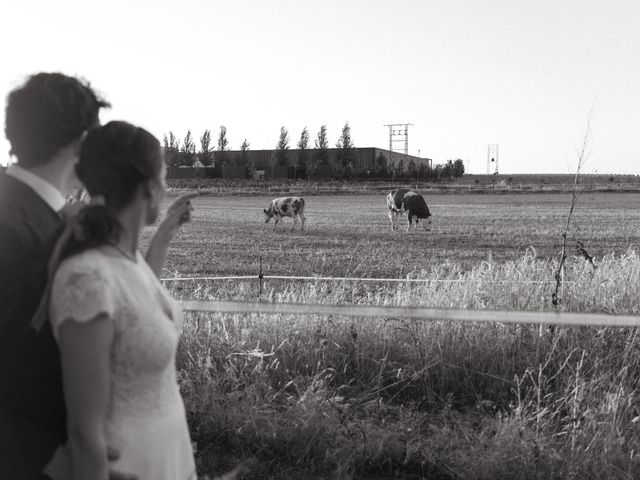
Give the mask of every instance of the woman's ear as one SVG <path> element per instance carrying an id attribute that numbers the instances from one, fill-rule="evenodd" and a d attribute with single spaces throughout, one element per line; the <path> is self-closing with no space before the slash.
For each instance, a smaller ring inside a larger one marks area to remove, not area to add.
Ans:
<path id="1" fill-rule="evenodd" d="M 155 187 L 152 180 L 150 179 L 145 181 L 142 184 L 142 191 L 145 198 L 152 198 L 154 194 L 154 189 Z"/>
<path id="2" fill-rule="evenodd" d="M 88 133 L 87 129 L 83 131 L 81 135 L 71 142 L 71 145 L 73 153 L 75 157 L 79 157 L 79 155 L 82 143 L 86 137 Z"/>

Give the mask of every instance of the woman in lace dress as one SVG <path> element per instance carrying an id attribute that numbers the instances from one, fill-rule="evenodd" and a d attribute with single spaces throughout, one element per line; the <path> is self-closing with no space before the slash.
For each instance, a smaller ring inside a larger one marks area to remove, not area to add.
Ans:
<path id="1" fill-rule="evenodd" d="M 135 476 L 139 480 L 196 480 L 196 471 L 183 403 L 176 380 L 175 354 L 182 321 L 181 310 L 161 284 L 152 268 L 137 250 L 142 229 L 156 220 L 166 187 L 164 162 L 159 142 L 149 132 L 124 122 L 111 122 L 104 126 L 89 132 L 82 146 L 76 171 L 92 198 L 90 205 L 84 208 L 64 233 L 54 254 L 49 310 L 54 333 L 60 348 L 68 419 L 68 444 L 53 460 L 45 472 L 54 479 L 107 480 L 109 469 Z M 118 450 L 120 456 L 115 462 L 107 460 L 107 448 Z M 175 227 L 187 219 L 190 210 L 184 210 L 181 221 L 175 221 Z M 54 260 L 59 253 L 59 263 Z"/>

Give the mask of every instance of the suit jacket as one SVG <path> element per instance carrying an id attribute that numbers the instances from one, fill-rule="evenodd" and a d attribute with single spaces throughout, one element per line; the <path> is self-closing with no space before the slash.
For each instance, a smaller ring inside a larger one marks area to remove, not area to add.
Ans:
<path id="1" fill-rule="evenodd" d="M 39 333 L 29 327 L 31 320 L 47 282 L 47 263 L 56 239 L 63 227 L 63 222 L 57 213 L 29 187 L 18 180 L 5 174 L 0 174 L 0 468 L 3 478 L 35 479 L 53 454 L 56 448 L 66 440 L 66 422 L 59 351 L 48 322 Z"/>

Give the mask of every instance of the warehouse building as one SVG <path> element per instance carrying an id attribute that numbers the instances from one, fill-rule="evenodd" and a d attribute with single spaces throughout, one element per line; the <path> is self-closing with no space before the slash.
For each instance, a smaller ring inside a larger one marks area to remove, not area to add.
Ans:
<path id="1" fill-rule="evenodd" d="M 326 149 L 327 156 L 325 160 L 319 158 L 320 150 L 316 149 L 301 150 L 291 149 L 285 151 L 283 160 L 279 160 L 278 150 L 233 150 L 221 152 L 217 151 L 213 152 L 213 165 L 205 168 L 170 168 L 169 177 L 174 178 L 197 176 L 204 176 L 232 178 L 303 178 L 307 177 L 322 178 L 340 177 L 346 175 L 357 177 L 368 177 L 398 175 L 403 175 L 411 171 L 422 170 L 432 167 L 432 159 L 424 158 L 372 147 L 367 148 L 353 148 L 346 155 L 344 150 L 337 148 Z"/>

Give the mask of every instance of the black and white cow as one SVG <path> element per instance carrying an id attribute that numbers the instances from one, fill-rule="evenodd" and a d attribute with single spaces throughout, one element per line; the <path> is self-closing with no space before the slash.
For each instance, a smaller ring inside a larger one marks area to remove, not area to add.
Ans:
<path id="1" fill-rule="evenodd" d="M 265 223 L 268 223 L 273 217 L 275 220 L 273 230 L 275 231 L 278 222 L 282 220 L 282 217 L 291 217 L 294 223 L 291 228 L 292 231 L 300 218 L 301 226 L 302 231 L 304 228 L 305 218 L 304 214 L 305 200 L 301 197 L 282 197 L 272 200 L 268 208 L 263 210 L 265 217 Z"/>
<path id="2" fill-rule="evenodd" d="M 408 215 L 408 222 L 406 231 L 408 232 L 415 219 L 414 229 L 421 218 L 425 220 L 424 227 L 427 231 L 431 222 L 431 214 L 427 205 L 423 197 L 416 192 L 406 189 L 393 189 L 387 196 L 387 200 L 388 214 L 391 221 L 392 230 L 396 230 L 396 219 L 406 211 Z"/>

